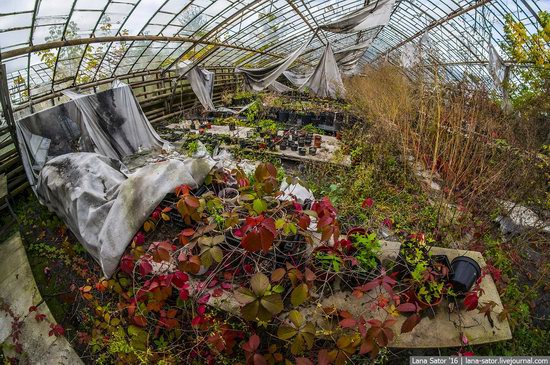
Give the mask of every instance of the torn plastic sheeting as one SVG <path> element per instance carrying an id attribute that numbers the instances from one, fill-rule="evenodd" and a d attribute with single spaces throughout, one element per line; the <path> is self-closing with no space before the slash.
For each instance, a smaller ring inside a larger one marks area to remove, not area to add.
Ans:
<path id="1" fill-rule="evenodd" d="M 337 63 L 330 44 L 328 43 L 322 56 L 314 72 L 302 86 L 303 87 L 299 88 L 303 90 L 307 88 L 315 95 L 322 98 L 337 98 L 345 96 L 345 90 Z"/>
<path id="2" fill-rule="evenodd" d="M 312 40 L 316 33 L 314 33 L 304 44 L 292 53 L 285 59 L 263 68 L 252 69 L 248 68 L 236 68 L 234 72 L 243 74 L 245 80 L 245 84 L 248 89 L 255 91 L 261 91 L 270 85 L 301 55 L 303 51 Z"/>
<path id="3" fill-rule="evenodd" d="M 268 86 L 268 88 L 272 91 L 280 93 L 283 93 L 292 91 L 293 89 L 277 81 L 274 81 L 273 83 Z"/>
<path id="4" fill-rule="evenodd" d="M 298 87 L 302 86 L 308 79 L 314 73 L 312 72 L 311 72 L 307 74 L 303 74 L 297 73 L 290 71 L 286 70 L 288 71 L 283 72 L 284 77 L 294 85 Z"/>
<path id="5" fill-rule="evenodd" d="M 334 53 L 335 59 L 342 72 L 347 73 L 353 73 L 359 61 L 373 41 L 373 38 L 366 41 L 344 48 Z"/>
<path id="6" fill-rule="evenodd" d="M 71 97 L 81 114 L 80 127 L 89 137 L 93 143 L 95 152 L 113 158 L 120 159 L 127 155 L 137 152 L 141 148 L 162 147 L 165 141 L 161 139 L 151 125 L 134 96 L 130 87 L 119 81 L 114 81 L 112 89 L 90 95 L 79 94 L 72 92 L 64 92 L 67 96 Z"/>
<path id="7" fill-rule="evenodd" d="M 303 204 L 307 200 L 311 200 L 311 201 L 315 200 L 313 192 L 300 184 L 289 184 L 285 181 L 283 181 L 280 186 L 280 190 L 283 194 L 278 199 L 283 201 L 296 199 L 297 203 Z"/>
<path id="8" fill-rule="evenodd" d="M 100 264 L 105 275 L 109 277 L 113 274 L 123 253 L 135 234 L 147 218 L 167 194 L 174 191 L 177 186 L 185 184 L 195 188 L 199 186 L 215 164 L 211 157 L 197 158 L 189 158 L 183 161 L 171 160 L 148 165 L 128 176 L 125 166 L 120 161 L 93 153 L 70 153 L 54 158 L 46 164 L 39 175 L 36 191 L 40 202 L 61 217 L 85 248 Z"/>
<path id="9" fill-rule="evenodd" d="M 178 75 L 184 75 L 187 71 L 186 78 L 190 84 L 193 91 L 204 108 L 209 111 L 212 111 L 216 109 L 212 101 L 214 84 L 214 73 L 197 66 L 191 69 L 193 63 L 190 60 L 179 63 L 176 70 Z"/>
<path id="10" fill-rule="evenodd" d="M 389 21 L 396 0 L 378 0 L 372 2 L 363 8 L 353 12 L 333 22 L 320 26 L 320 29 L 326 30 L 335 33 L 353 33 L 369 29 L 378 26 L 385 26 Z"/>
<path id="11" fill-rule="evenodd" d="M 493 79 L 494 84 L 499 88 L 501 87 L 505 77 L 505 67 L 504 62 L 493 45 L 489 45 L 489 49 L 488 62 L 487 68 L 489 73 Z"/>

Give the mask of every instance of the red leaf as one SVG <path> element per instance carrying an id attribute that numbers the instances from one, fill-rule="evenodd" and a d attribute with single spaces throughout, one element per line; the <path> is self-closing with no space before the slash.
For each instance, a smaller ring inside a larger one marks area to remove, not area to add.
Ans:
<path id="1" fill-rule="evenodd" d="M 35 319 L 38 322 L 42 322 L 46 317 L 46 315 L 44 314 L 36 314 Z"/>
<path id="2" fill-rule="evenodd" d="M 152 270 L 153 268 L 149 260 L 145 259 L 141 259 L 140 262 L 139 268 L 141 276 L 145 276 L 149 274 Z"/>
<path id="3" fill-rule="evenodd" d="M 478 307 L 478 303 L 479 299 L 477 293 L 475 292 L 469 292 L 466 296 L 464 300 L 464 304 L 467 310 L 469 311 L 474 310 Z"/>
<path id="4" fill-rule="evenodd" d="M 321 349 L 318 353 L 318 365 L 329 365 L 331 361 L 328 353 L 328 350 L 324 349 Z"/>
<path id="5" fill-rule="evenodd" d="M 255 334 L 250 337 L 248 341 L 242 345 L 243 350 L 251 353 L 255 352 L 258 348 L 260 344 L 260 339 L 258 335 Z"/>
<path id="6" fill-rule="evenodd" d="M 140 327 L 144 327 L 147 325 L 147 321 L 145 317 L 140 315 L 138 315 L 133 317 L 133 321 L 136 325 Z"/>
<path id="7" fill-rule="evenodd" d="M 35 311 L 37 311 L 38 307 L 37 309 L 37 306 L 30 306 L 29 309 L 29 313 Z"/>
<path id="8" fill-rule="evenodd" d="M 267 365 L 267 363 L 264 357 L 265 356 L 263 356 L 259 354 L 254 354 L 253 359 L 253 364 L 256 365 Z"/>
<path id="9" fill-rule="evenodd" d="M 189 277 L 187 274 L 180 271 L 175 272 L 172 279 L 172 283 L 179 289 L 180 289 L 188 282 L 189 278 Z"/>
<path id="10" fill-rule="evenodd" d="M 403 303 L 396 307 L 398 311 L 403 313 L 408 312 L 416 312 L 417 310 L 417 305 L 414 303 Z"/>
<path id="11" fill-rule="evenodd" d="M 339 325 L 343 328 L 353 328 L 357 325 L 357 321 L 355 319 L 351 318 L 346 318 L 339 322 Z"/>
<path id="12" fill-rule="evenodd" d="M 120 264 L 120 270 L 129 275 L 132 275 L 134 267 L 134 259 L 131 255 L 127 255 L 123 257 L 122 258 Z"/>
<path id="13" fill-rule="evenodd" d="M 407 333 L 413 330 L 416 325 L 421 321 L 421 317 L 417 314 L 413 314 L 404 321 L 401 328 L 401 333 Z"/>
<path id="14" fill-rule="evenodd" d="M 373 206 L 374 202 L 372 198 L 369 197 L 365 199 L 362 204 L 362 208 L 371 208 Z"/>
<path id="15" fill-rule="evenodd" d="M 302 357 L 298 358 L 296 358 L 296 365 L 314 365 L 314 364 L 310 359 Z"/>

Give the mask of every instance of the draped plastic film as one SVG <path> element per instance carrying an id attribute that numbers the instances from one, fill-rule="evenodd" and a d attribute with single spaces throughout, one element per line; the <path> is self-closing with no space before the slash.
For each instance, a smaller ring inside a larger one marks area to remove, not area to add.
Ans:
<path id="1" fill-rule="evenodd" d="M 330 43 L 325 48 L 325 50 L 314 72 L 303 85 L 301 89 L 307 88 L 314 94 L 319 97 L 328 98 L 337 98 L 345 96 L 345 90 L 337 64 Z"/>
<path id="2" fill-rule="evenodd" d="M 248 89 L 255 91 L 261 91 L 271 84 L 301 55 L 303 51 L 312 40 L 316 33 L 315 33 L 303 45 L 292 53 L 284 60 L 273 64 L 264 68 L 253 69 L 243 68 L 236 68 L 235 72 L 244 74 L 245 84 Z"/>
<path id="3" fill-rule="evenodd" d="M 179 63 L 177 69 L 178 75 L 182 75 L 187 72 L 185 76 L 190 84 L 193 91 L 204 108 L 209 111 L 212 111 L 216 109 L 212 101 L 214 84 L 214 73 L 202 68 L 198 67 L 191 68 L 193 62 L 187 61 Z"/>
<path id="4" fill-rule="evenodd" d="M 333 22 L 322 25 L 320 28 L 334 33 L 353 33 L 369 29 L 378 26 L 385 26 L 389 21 L 396 0 L 378 0 L 376 1 L 372 1 L 366 6 Z"/>
<path id="5" fill-rule="evenodd" d="M 336 61 L 342 72 L 346 74 L 351 74 L 356 70 L 358 63 L 361 58 L 373 41 L 373 38 L 372 38 L 365 41 L 351 46 L 344 49 L 340 50 L 334 54 Z"/>
<path id="6" fill-rule="evenodd" d="M 100 264 L 106 277 L 115 271 L 121 256 L 134 235 L 162 199 L 177 186 L 183 184 L 195 187 L 201 184 L 215 163 L 204 150 L 193 158 L 186 158 L 172 154 L 178 158 L 142 167 L 131 175 L 119 160 L 125 156 L 138 152 L 142 148 L 160 149 L 163 144 L 137 103 L 129 87 L 122 84 L 115 84 L 113 89 L 91 95 L 67 93 L 73 100 L 24 118 L 16 123 L 19 144 L 24 167 L 32 187 L 41 203 L 60 216 L 86 249 Z"/>
<path id="7" fill-rule="evenodd" d="M 496 86 L 499 88 L 501 87 L 505 77 L 506 66 L 505 66 L 504 62 L 492 44 L 489 47 L 489 54 L 488 70 Z"/>
<path id="8" fill-rule="evenodd" d="M 94 146 L 94 151 L 105 156 L 121 160 L 125 156 L 136 152 L 141 148 L 161 147 L 165 142 L 160 138 L 147 119 L 128 85 L 117 82 L 112 89 L 95 94 L 89 95 L 65 92 L 66 95 L 72 98 L 80 113 L 80 126 L 83 133 L 89 137 Z"/>

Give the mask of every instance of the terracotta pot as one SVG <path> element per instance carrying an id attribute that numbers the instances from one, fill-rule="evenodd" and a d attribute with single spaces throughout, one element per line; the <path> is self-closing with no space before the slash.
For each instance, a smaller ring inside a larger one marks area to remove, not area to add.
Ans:
<path id="1" fill-rule="evenodd" d="M 411 289 L 410 294 L 409 293 L 411 300 L 412 300 L 417 303 L 422 310 L 423 310 L 436 307 L 441 303 L 443 298 L 443 293 L 441 296 L 431 303 L 428 303 L 422 300 L 418 297 L 415 289 Z"/>
<path id="2" fill-rule="evenodd" d="M 319 135 L 315 135 L 314 138 L 314 146 L 315 148 L 319 148 L 321 147 L 322 137 Z"/>

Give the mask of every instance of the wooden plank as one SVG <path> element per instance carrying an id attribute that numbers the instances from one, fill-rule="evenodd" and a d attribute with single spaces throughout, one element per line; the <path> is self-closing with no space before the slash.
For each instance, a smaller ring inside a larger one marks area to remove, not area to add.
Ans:
<path id="1" fill-rule="evenodd" d="M 1 174 L 0 177 L 0 201 L 4 202 L 3 201 L 3 199 L 5 199 L 8 194 L 7 176 L 5 174 Z"/>

